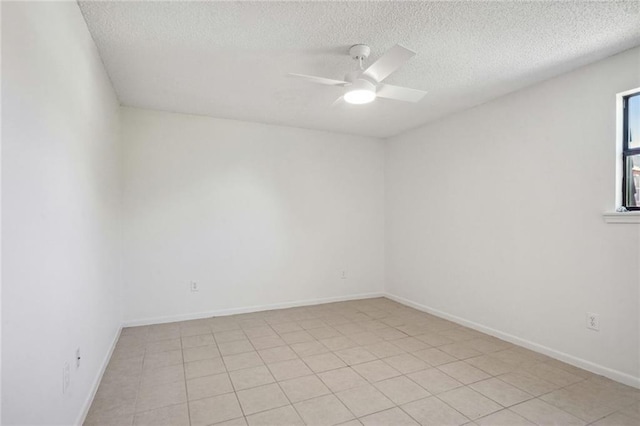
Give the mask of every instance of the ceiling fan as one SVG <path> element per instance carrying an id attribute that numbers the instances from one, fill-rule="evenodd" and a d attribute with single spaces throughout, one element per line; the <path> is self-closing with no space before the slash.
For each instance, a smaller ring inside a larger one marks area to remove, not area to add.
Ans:
<path id="1" fill-rule="evenodd" d="M 376 61 L 364 70 L 363 63 L 368 57 L 370 53 L 369 46 L 362 44 L 356 44 L 349 49 L 349 55 L 358 62 L 358 68 L 346 74 L 344 81 L 293 73 L 288 76 L 300 78 L 313 83 L 332 86 L 341 86 L 345 88 L 344 95 L 335 102 L 343 100 L 351 104 L 363 104 L 370 103 L 378 97 L 410 102 L 419 102 L 427 92 L 420 90 L 386 84 L 381 82 L 399 68 L 407 61 L 413 57 L 416 53 L 398 44 L 390 49 Z"/>

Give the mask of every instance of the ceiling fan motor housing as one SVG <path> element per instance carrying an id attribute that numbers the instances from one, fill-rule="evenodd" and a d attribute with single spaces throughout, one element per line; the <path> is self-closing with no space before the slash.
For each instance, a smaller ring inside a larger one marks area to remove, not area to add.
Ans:
<path id="1" fill-rule="evenodd" d="M 357 44 L 352 46 L 349 50 L 349 53 L 354 60 L 360 60 L 360 59 L 364 60 L 368 58 L 370 54 L 370 50 L 369 46 L 362 44 Z"/>

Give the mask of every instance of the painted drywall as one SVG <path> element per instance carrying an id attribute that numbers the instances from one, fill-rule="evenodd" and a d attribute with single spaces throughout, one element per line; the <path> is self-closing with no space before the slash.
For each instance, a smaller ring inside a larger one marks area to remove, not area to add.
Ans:
<path id="1" fill-rule="evenodd" d="M 609 369 L 626 382 L 640 384 L 639 242 L 638 225 L 606 225 L 601 214 L 614 209 L 616 161 L 616 93 L 640 86 L 640 49 L 634 49 L 388 140 L 386 151 L 386 291 L 428 308 L 483 326 Z M 600 314 L 601 332 L 586 329 L 586 311 Z"/>
<path id="2" fill-rule="evenodd" d="M 382 140 L 285 127 L 129 108 L 122 108 L 122 125 L 125 167 L 124 289 L 125 319 L 127 323 L 155 322 L 188 317 L 237 312 L 237 308 L 283 306 L 289 303 L 342 298 L 382 291 L 384 272 L 384 149 Z M 199 292 L 190 292 L 189 282 L 198 282 Z"/>
<path id="3" fill-rule="evenodd" d="M 119 141 L 119 105 L 76 2 L 2 2 L 2 327 L 2 425 L 74 425 L 81 417 L 121 323 L 121 153 Z M 70 364 L 70 389 L 63 395 L 63 364 Z M 75 352 L 78 346 L 81 350 L 81 367 L 75 368 Z"/>

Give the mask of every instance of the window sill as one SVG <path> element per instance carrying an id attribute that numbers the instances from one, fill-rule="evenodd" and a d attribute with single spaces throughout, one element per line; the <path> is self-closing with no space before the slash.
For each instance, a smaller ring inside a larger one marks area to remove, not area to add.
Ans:
<path id="1" fill-rule="evenodd" d="M 606 223 L 617 224 L 640 224 L 640 211 L 631 211 L 627 212 L 607 212 L 603 213 L 603 217 Z"/>

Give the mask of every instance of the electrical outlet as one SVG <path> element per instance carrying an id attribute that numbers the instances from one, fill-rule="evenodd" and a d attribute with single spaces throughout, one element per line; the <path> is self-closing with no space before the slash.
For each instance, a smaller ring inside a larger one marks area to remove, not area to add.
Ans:
<path id="1" fill-rule="evenodd" d="M 81 361 L 81 357 L 80 348 L 77 348 L 76 351 L 76 368 L 77 370 L 80 366 Z"/>
<path id="2" fill-rule="evenodd" d="M 587 328 L 595 331 L 599 331 L 600 329 L 600 324 L 599 315 L 595 313 L 589 313 L 588 311 L 587 316 Z"/>
<path id="3" fill-rule="evenodd" d="M 65 362 L 63 366 L 63 382 L 62 391 L 64 395 L 67 392 L 70 385 L 70 367 L 68 362 Z"/>
<path id="4" fill-rule="evenodd" d="M 191 292 L 198 292 L 199 290 L 199 286 L 197 282 L 191 282 L 190 284 L 190 288 Z"/>
<path id="5" fill-rule="evenodd" d="M 345 270 L 343 270 L 341 275 L 341 279 L 347 279 L 347 271 Z"/>

